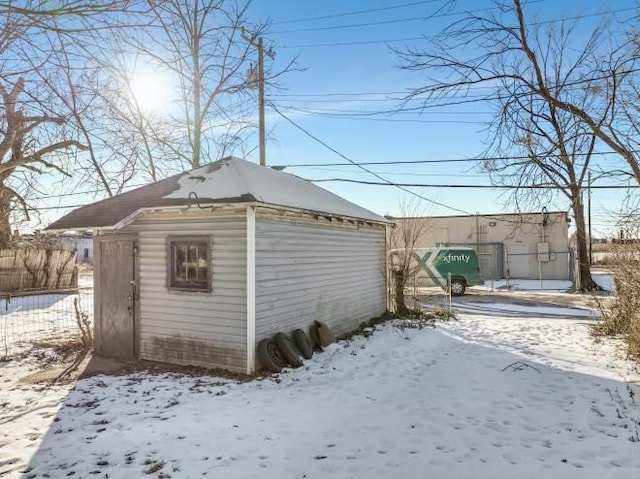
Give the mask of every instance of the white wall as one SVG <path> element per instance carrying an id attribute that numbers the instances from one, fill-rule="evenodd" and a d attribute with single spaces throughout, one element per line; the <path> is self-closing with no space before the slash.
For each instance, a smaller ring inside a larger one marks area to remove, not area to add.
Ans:
<path id="1" fill-rule="evenodd" d="M 384 312 L 386 305 L 385 255 L 385 228 L 380 226 L 313 225 L 258 218 L 256 222 L 256 342 L 280 331 L 288 333 L 297 328 L 307 329 L 315 320 L 325 321 L 339 336 L 356 328 L 360 323 Z"/>
<path id="2" fill-rule="evenodd" d="M 140 358 L 176 364 L 221 368 L 246 373 L 246 221 L 244 216 L 233 218 L 215 218 L 160 220 L 146 220 L 138 222 L 130 228 L 139 233 Z M 170 235 L 211 235 L 211 247 L 212 291 L 208 293 L 169 291 L 166 282 L 168 254 L 165 238 Z"/>

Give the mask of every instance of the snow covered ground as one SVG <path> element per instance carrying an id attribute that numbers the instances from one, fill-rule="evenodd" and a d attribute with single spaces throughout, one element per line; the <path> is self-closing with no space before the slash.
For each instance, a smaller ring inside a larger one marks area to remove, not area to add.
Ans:
<path id="1" fill-rule="evenodd" d="M 79 300 L 78 307 L 88 315 L 89 321 L 92 321 L 93 289 L 85 287 L 79 289 L 77 294 L 44 294 L 13 297 L 9 299 L 0 299 L 0 360 L 21 354 L 29 350 L 33 343 L 45 341 L 52 342 L 62 340 L 78 333 L 78 329 L 74 301 Z"/>
<path id="2" fill-rule="evenodd" d="M 485 304 L 457 302 L 458 319 L 420 330 L 400 328 L 389 323 L 378 327 L 372 336 L 341 342 L 314 356 L 302 368 L 243 383 L 217 377 L 138 373 L 121 376 L 98 376 L 67 385 L 28 385 L 17 380 L 37 368 L 33 359 L 0 364 L 0 478 L 80 477 L 113 478 L 149 477 L 168 478 L 222 477 L 227 478 L 538 478 L 542 477 L 625 478 L 640 477 L 640 398 L 639 375 L 621 354 L 619 344 L 609 341 L 595 345 L 587 331 L 594 316 L 587 310 L 560 306 L 515 304 L 489 300 Z"/>

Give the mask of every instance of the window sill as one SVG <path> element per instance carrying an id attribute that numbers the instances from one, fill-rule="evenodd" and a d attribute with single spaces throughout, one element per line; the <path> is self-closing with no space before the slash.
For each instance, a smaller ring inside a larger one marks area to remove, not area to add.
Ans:
<path id="1" fill-rule="evenodd" d="M 169 293 L 177 293 L 200 294 L 209 294 L 212 292 L 212 288 L 202 289 L 185 288 L 175 287 L 169 287 L 167 288 Z"/>

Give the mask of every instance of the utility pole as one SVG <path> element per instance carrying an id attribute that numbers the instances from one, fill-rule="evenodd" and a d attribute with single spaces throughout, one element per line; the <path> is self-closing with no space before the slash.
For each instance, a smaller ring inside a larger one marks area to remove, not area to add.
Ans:
<path id="1" fill-rule="evenodd" d="M 266 148 L 265 115 L 264 90 L 264 49 L 261 35 L 258 39 L 258 64 L 259 86 L 258 90 L 259 98 L 259 138 L 260 160 L 260 166 L 266 166 Z"/>
<path id="2" fill-rule="evenodd" d="M 265 51 L 262 36 L 254 36 L 250 37 L 243 31 L 242 36 L 250 45 L 256 47 L 258 52 L 257 85 L 258 92 L 259 114 L 259 143 L 260 165 L 266 166 L 266 137 L 265 114 L 265 97 L 264 92 L 265 88 L 264 57 L 266 55 L 273 60 L 275 55 L 270 48 Z M 249 85 L 250 88 L 256 88 L 252 82 L 254 78 L 254 73 L 253 68 L 250 72 Z"/>

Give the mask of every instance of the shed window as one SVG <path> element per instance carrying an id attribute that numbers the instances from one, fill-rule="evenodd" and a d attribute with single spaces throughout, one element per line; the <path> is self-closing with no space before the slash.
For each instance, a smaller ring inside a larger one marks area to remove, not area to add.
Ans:
<path id="1" fill-rule="evenodd" d="M 170 253 L 169 256 L 169 268 L 168 280 L 170 289 L 189 291 L 211 291 L 210 276 L 210 260 L 209 237 L 205 236 L 199 236 L 197 237 L 170 237 L 168 241 Z"/>

